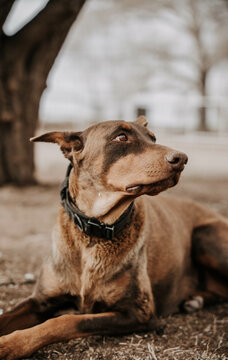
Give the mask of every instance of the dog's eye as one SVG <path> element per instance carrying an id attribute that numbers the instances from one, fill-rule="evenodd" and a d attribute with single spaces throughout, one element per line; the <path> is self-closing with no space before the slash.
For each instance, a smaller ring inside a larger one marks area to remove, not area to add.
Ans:
<path id="1" fill-rule="evenodd" d="M 115 139 L 117 141 L 124 142 L 128 141 L 128 138 L 126 134 L 122 133 L 123 134 L 119 134 Z"/>

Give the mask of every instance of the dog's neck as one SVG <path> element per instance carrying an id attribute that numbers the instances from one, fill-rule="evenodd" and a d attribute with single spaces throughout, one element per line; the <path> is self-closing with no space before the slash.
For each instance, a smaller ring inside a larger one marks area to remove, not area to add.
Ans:
<path id="1" fill-rule="evenodd" d="M 74 171 L 71 171 L 69 182 L 69 189 L 71 197 L 77 206 L 79 210 L 87 216 L 92 218 L 93 217 L 106 224 L 111 224 L 115 222 L 124 212 L 128 207 L 133 200 L 132 198 L 123 198 L 123 194 L 119 192 L 111 192 L 105 191 L 95 187 L 91 179 L 85 178 L 79 180 L 76 175 Z"/>

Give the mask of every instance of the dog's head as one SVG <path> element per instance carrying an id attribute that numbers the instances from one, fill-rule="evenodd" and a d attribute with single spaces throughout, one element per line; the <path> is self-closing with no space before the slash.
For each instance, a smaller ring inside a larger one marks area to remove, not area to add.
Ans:
<path id="1" fill-rule="evenodd" d="M 187 161 L 187 156 L 183 153 L 176 151 L 164 146 L 157 144 L 155 136 L 151 131 L 147 129 L 147 120 L 142 115 L 135 122 L 115 121 L 108 121 L 94 125 L 82 132 L 51 132 L 32 138 L 31 141 L 40 141 L 58 143 L 65 157 L 69 159 L 74 167 L 78 178 L 87 183 L 89 179 L 91 185 L 95 186 L 98 191 L 120 192 L 124 196 L 136 197 L 143 194 L 155 195 L 173 186 L 177 183 Z"/>

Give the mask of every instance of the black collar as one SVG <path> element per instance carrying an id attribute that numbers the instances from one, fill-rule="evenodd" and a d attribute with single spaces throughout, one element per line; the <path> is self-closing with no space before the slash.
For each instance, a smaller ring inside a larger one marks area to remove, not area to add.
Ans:
<path id="1" fill-rule="evenodd" d="M 101 238 L 104 238 L 108 240 L 112 239 L 123 229 L 131 217 L 133 208 L 134 202 L 132 202 L 125 212 L 121 215 L 119 219 L 109 226 L 104 223 L 99 221 L 95 218 L 90 218 L 85 215 L 78 209 L 76 205 L 73 201 L 70 195 L 69 190 L 69 177 L 72 167 L 71 163 L 67 168 L 66 176 L 61 186 L 60 194 L 63 207 L 80 231 L 84 232 L 85 234 Z"/>

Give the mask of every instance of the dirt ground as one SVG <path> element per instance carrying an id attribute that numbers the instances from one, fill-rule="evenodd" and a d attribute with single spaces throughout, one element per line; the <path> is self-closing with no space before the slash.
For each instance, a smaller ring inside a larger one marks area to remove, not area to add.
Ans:
<path id="1" fill-rule="evenodd" d="M 85 339 L 77 339 L 69 342 L 51 345 L 39 351 L 29 359 L 35 360 L 48 359 L 79 359 L 83 360 L 120 359 L 126 360 L 130 359 L 157 360 L 167 359 L 178 360 L 202 359 L 211 360 L 228 359 L 228 304 L 222 304 L 213 307 L 207 308 L 192 315 L 178 314 L 165 318 L 166 326 L 163 336 L 152 333 L 116 337 L 104 337 L 98 336 Z M 34 286 L 33 279 L 29 280 L 29 274 L 34 274 L 36 279 L 39 272 L 42 261 L 48 255 L 51 245 L 51 229 L 55 219 L 59 202 L 59 187 L 55 185 L 45 185 L 25 188 L 5 187 L 0 189 L 0 227 L 1 231 L 0 248 L 0 309 L 5 311 L 30 294 Z M 182 181 L 176 188 L 169 190 L 169 195 L 183 196 L 195 199 L 228 217 L 228 179 L 200 179 L 183 177 Z"/>

